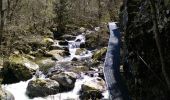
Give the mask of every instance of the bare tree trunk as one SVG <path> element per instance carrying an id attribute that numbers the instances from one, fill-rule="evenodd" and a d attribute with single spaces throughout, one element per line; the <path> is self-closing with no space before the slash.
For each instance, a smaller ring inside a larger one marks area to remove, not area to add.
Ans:
<path id="1" fill-rule="evenodd" d="M 2 42 L 2 37 L 4 26 L 4 15 L 3 4 L 3 0 L 0 0 L 0 45 Z"/>
<path id="2" fill-rule="evenodd" d="M 157 15 L 157 11 L 156 7 L 155 2 L 154 0 L 150 0 L 153 12 L 153 23 L 154 25 L 153 29 L 154 27 L 153 31 L 154 29 L 155 40 L 159 54 L 162 68 L 162 73 L 168 86 L 168 87 L 170 91 L 170 80 L 168 75 L 166 71 L 166 68 L 164 59 L 163 55 L 163 51 L 161 47 L 161 42 L 159 37 L 161 36 L 159 36 L 160 32 L 158 26 Z"/>

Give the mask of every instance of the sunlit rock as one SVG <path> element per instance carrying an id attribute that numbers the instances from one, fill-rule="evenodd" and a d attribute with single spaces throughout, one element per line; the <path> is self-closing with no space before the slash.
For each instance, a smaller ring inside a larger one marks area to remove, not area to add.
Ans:
<path id="1" fill-rule="evenodd" d="M 29 82 L 27 88 L 26 93 L 29 97 L 33 98 L 34 97 L 44 97 L 50 95 L 55 94 L 59 92 L 59 83 L 56 81 L 48 79 L 35 79 L 37 80 L 33 80 Z"/>
<path id="2" fill-rule="evenodd" d="M 24 81 L 30 79 L 35 71 L 39 68 L 39 66 L 33 62 L 29 60 L 25 57 L 22 55 L 11 55 L 9 58 L 9 60 L 4 62 L 3 69 L 2 68 L 3 79 L 3 83 L 13 83 L 21 81 Z"/>
<path id="3" fill-rule="evenodd" d="M 60 85 L 60 91 L 68 91 L 73 89 L 74 88 L 77 75 L 75 73 L 71 72 L 62 72 L 60 73 L 53 73 L 50 77 L 50 79 L 57 81 Z"/>
<path id="4" fill-rule="evenodd" d="M 85 82 L 84 81 L 84 85 L 83 83 L 81 89 L 80 94 L 80 98 L 84 100 L 87 99 L 85 100 L 90 99 L 94 99 L 92 100 L 98 99 L 100 99 L 104 96 L 102 96 L 102 92 L 106 90 L 106 85 L 103 79 L 102 79 L 98 77 L 94 77 L 94 78 Z"/>

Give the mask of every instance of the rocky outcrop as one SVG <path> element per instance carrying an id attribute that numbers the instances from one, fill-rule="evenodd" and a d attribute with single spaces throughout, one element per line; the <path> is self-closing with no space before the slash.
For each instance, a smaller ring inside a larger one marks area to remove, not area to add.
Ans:
<path id="1" fill-rule="evenodd" d="M 37 79 L 35 80 L 31 80 L 28 84 L 26 92 L 27 95 L 32 98 L 35 97 L 43 97 L 54 94 L 59 93 L 59 83 L 53 80 L 47 79 Z"/>
<path id="2" fill-rule="evenodd" d="M 77 76 L 75 73 L 71 72 L 62 72 L 58 73 L 52 73 L 52 76 L 51 74 L 50 79 L 57 81 L 60 85 L 60 91 L 62 92 L 72 90 L 74 87 Z"/>
<path id="3" fill-rule="evenodd" d="M 93 100 L 100 99 L 104 96 L 102 96 L 102 92 L 106 90 L 106 85 L 103 79 L 99 78 L 100 77 L 95 77 L 94 79 L 87 81 L 83 84 L 82 85 L 80 93 L 80 98 L 83 100 L 92 99 Z"/>
<path id="4" fill-rule="evenodd" d="M 3 69 L 2 68 L 3 82 L 1 83 L 13 83 L 21 81 L 24 81 L 30 79 L 35 71 L 35 70 L 39 68 L 39 66 L 33 62 L 29 60 L 22 55 L 11 55 L 9 58 L 9 60 L 4 62 Z"/>

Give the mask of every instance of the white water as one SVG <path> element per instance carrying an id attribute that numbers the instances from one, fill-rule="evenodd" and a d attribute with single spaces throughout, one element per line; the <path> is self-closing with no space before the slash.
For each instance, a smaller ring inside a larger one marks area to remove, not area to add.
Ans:
<path id="1" fill-rule="evenodd" d="M 14 95 L 15 99 L 16 100 L 67 100 L 65 99 L 70 100 L 79 100 L 79 95 L 78 95 L 81 88 L 81 86 L 84 82 L 89 81 L 93 79 L 94 79 L 94 77 L 90 77 L 86 75 L 82 74 L 80 78 L 76 80 L 74 89 L 72 91 L 63 93 L 59 93 L 55 95 L 51 95 L 46 97 L 38 97 L 31 99 L 27 97 L 25 93 L 26 93 L 26 89 L 29 82 L 30 81 L 35 79 L 35 77 L 34 77 L 31 79 L 27 81 L 21 81 L 21 82 L 8 85 L 2 85 L 2 88 L 9 91 L 10 92 Z M 73 60 L 71 59 L 75 57 L 79 59 L 80 59 L 84 57 L 90 58 L 92 55 L 91 51 L 88 51 L 86 54 L 82 55 L 75 55 L 76 49 L 78 49 L 79 48 L 81 43 L 85 43 L 85 38 L 83 34 L 82 35 L 78 35 L 75 40 L 71 41 L 67 41 L 69 42 L 69 51 L 71 54 L 70 56 L 63 59 L 62 61 L 70 61 Z M 104 98 L 102 99 L 108 99 L 108 91 L 104 91 L 103 94 Z M 44 75 L 37 70 L 37 74 L 41 76 L 39 77 L 45 79 Z M 78 40 L 80 41 L 77 41 Z"/>

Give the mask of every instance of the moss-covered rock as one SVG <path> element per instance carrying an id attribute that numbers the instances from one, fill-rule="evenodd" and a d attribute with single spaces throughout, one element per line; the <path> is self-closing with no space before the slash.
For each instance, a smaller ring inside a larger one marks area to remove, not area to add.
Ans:
<path id="1" fill-rule="evenodd" d="M 2 70 L 3 78 L 3 82 L 1 83 L 13 83 L 21 81 L 24 81 L 30 79 L 35 71 L 35 70 L 39 68 L 39 66 L 33 62 L 29 60 L 25 57 L 23 56 L 25 55 L 11 55 L 9 58 L 9 60 L 4 62 L 3 68 Z"/>
<path id="2" fill-rule="evenodd" d="M 75 55 L 83 55 L 88 53 L 88 51 L 84 48 L 78 48 L 75 53 Z"/>
<path id="3" fill-rule="evenodd" d="M 33 98 L 34 97 L 44 97 L 50 95 L 55 94 L 59 92 L 59 83 L 54 80 L 46 79 L 47 80 L 41 79 L 35 79 L 37 80 L 33 80 L 29 82 L 27 88 L 26 93 L 29 97 Z"/>
<path id="4" fill-rule="evenodd" d="M 53 60 L 52 59 L 52 58 L 47 57 L 49 58 L 43 57 L 45 58 L 39 58 L 34 61 L 39 65 L 39 70 L 46 74 L 50 68 L 54 66 L 55 65 L 55 61 Z"/>
<path id="5" fill-rule="evenodd" d="M 36 36 L 38 37 L 33 36 L 35 37 L 29 38 L 29 41 L 27 41 L 29 46 L 31 47 L 32 51 L 35 51 L 39 49 L 46 48 L 48 50 L 50 46 L 54 43 L 54 40 L 52 38 L 44 37 L 39 36 L 41 37 Z"/>
<path id="6" fill-rule="evenodd" d="M 106 90 L 106 85 L 103 79 L 99 78 L 100 77 L 95 77 L 94 79 L 87 81 L 83 83 L 80 91 L 80 98 L 84 100 L 91 99 L 93 100 L 100 99 L 103 97 L 102 94 L 102 92 Z"/>
<path id="7" fill-rule="evenodd" d="M 92 54 L 92 59 L 95 60 L 100 60 L 104 59 L 105 55 L 107 51 L 107 49 L 108 48 L 104 47 L 99 50 L 95 51 L 93 55 Z"/>
<path id="8" fill-rule="evenodd" d="M 63 50 L 52 50 L 48 52 L 47 53 L 47 54 L 52 56 L 54 60 L 55 59 L 58 60 L 62 60 L 64 56 L 67 56 L 71 54 L 67 51 Z"/>

